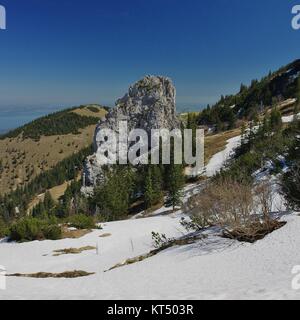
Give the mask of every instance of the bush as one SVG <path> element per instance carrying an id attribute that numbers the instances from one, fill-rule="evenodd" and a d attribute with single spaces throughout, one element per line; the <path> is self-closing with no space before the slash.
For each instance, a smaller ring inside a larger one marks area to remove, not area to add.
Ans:
<path id="1" fill-rule="evenodd" d="M 43 232 L 45 239 L 54 240 L 56 240 L 61 239 L 62 235 L 62 231 L 60 226 L 56 225 L 48 225 L 44 227 Z"/>
<path id="2" fill-rule="evenodd" d="M 240 182 L 231 178 L 219 178 L 208 185 L 201 193 L 191 197 L 185 206 L 185 212 L 190 214 L 192 221 L 187 223 L 184 220 L 183 225 L 190 229 L 199 229 L 215 225 L 217 225 L 230 230 L 238 228 L 247 228 L 257 222 L 263 221 L 268 224 L 271 220 L 270 214 L 273 204 L 273 195 L 270 183 L 264 182 L 260 183 L 255 186 L 245 181 Z"/>
<path id="3" fill-rule="evenodd" d="M 293 210 L 298 211 L 300 210 L 300 161 L 297 161 L 288 172 L 287 172 L 283 175 L 281 183 L 282 185 L 282 191 L 286 200 L 288 204 Z"/>
<path id="4" fill-rule="evenodd" d="M 173 241 L 175 240 L 167 238 L 165 234 L 155 233 L 157 232 L 152 232 L 152 239 L 154 243 L 154 247 L 158 249 L 166 246 Z"/>
<path id="5" fill-rule="evenodd" d="M 79 229 L 95 229 L 96 227 L 93 217 L 82 214 L 77 214 L 79 215 L 74 215 L 69 218 L 68 221 L 71 227 L 73 227 Z"/>
<path id="6" fill-rule="evenodd" d="M 57 225 L 52 222 L 54 221 L 47 220 L 43 220 L 31 217 L 27 217 L 20 220 L 12 225 L 9 229 L 9 239 L 20 242 L 39 240 L 46 240 L 44 239 L 55 240 L 61 238 L 61 228 Z"/>
<path id="7" fill-rule="evenodd" d="M 7 236 L 8 232 L 8 229 L 4 221 L 0 218 L 0 238 L 5 238 L 3 237 Z"/>
<path id="8" fill-rule="evenodd" d="M 24 218 L 11 226 L 10 229 L 10 235 L 9 235 L 11 240 L 20 241 L 25 241 L 40 240 L 42 239 L 41 228 L 39 220 L 34 218 Z"/>
<path id="9" fill-rule="evenodd" d="M 265 236 L 274 231 L 279 229 L 285 225 L 286 225 L 286 222 L 282 221 L 275 220 L 271 220 L 266 222 L 267 221 L 260 222 L 258 221 L 254 222 L 247 227 L 245 228 L 237 228 L 233 230 L 225 230 L 223 233 L 223 237 L 231 239 L 235 239 L 242 242 L 246 242 L 253 243 L 264 238 Z"/>
<path id="10" fill-rule="evenodd" d="M 246 224 L 249 222 L 252 209 L 253 209 L 252 186 L 246 182 L 241 183 L 229 178 L 221 179 L 210 184 L 199 194 L 191 198 L 186 205 L 185 211 L 188 212 L 190 211 L 192 215 L 192 219 L 194 223 L 203 228 L 212 225 L 228 226 L 233 227 Z"/>

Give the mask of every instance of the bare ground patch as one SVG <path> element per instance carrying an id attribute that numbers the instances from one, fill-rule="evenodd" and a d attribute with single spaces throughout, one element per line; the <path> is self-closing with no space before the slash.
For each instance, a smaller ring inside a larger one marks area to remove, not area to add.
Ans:
<path id="1" fill-rule="evenodd" d="M 82 237 L 92 232 L 92 230 L 85 229 L 77 230 L 71 230 L 67 227 L 65 225 L 62 229 L 62 239 L 77 239 Z"/>
<path id="2" fill-rule="evenodd" d="M 75 270 L 73 271 L 68 271 L 60 273 L 52 273 L 42 272 L 27 274 L 16 273 L 14 274 L 8 274 L 7 277 L 17 277 L 36 278 L 40 278 L 44 279 L 49 278 L 76 278 L 88 276 L 95 274 L 96 273 L 92 273 L 80 270 Z"/>
<path id="3" fill-rule="evenodd" d="M 77 248 L 73 248 L 61 249 L 53 251 L 54 252 L 53 256 L 59 256 L 69 254 L 79 254 L 85 251 L 97 250 L 96 249 L 96 247 L 90 246 L 84 246 L 86 247 Z"/>
<path id="4" fill-rule="evenodd" d="M 109 237 L 113 234 L 109 233 L 105 233 L 103 234 L 102 234 L 98 237 L 103 238 Z"/>

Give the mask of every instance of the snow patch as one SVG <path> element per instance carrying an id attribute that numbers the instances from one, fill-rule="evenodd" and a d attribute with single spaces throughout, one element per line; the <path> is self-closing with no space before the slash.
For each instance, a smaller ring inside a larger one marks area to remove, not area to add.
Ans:
<path id="1" fill-rule="evenodd" d="M 240 147 L 241 140 L 241 136 L 237 136 L 228 140 L 227 143 L 226 148 L 222 151 L 214 155 L 210 160 L 207 166 L 206 167 L 206 175 L 207 177 L 211 177 L 213 176 L 220 171 L 226 162 L 227 161 L 231 158 L 234 153 L 234 151 L 239 145 Z"/>

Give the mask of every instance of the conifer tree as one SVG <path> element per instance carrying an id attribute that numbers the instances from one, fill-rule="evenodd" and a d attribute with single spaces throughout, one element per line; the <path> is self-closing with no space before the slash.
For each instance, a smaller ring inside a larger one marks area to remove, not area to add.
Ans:
<path id="1" fill-rule="evenodd" d="M 183 193 L 182 189 L 184 185 L 184 181 L 183 170 L 182 165 L 170 164 L 167 169 L 167 199 L 166 203 L 171 206 L 172 206 L 174 212 L 176 206 L 180 206 L 182 203 L 182 199 Z"/>
<path id="2" fill-rule="evenodd" d="M 192 149 L 194 155 L 196 152 L 196 138 L 197 122 L 197 118 L 195 114 L 193 113 L 188 113 L 188 117 L 187 124 L 186 128 L 192 130 Z"/>
<path id="3" fill-rule="evenodd" d="M 145 180 L 145 192 L 144 196 L 145 200 L 145 204 L 146 208 L 149 208 L 157 204 L 161 201 L 163 196 L 162 187 L 162 178 L 160 168 L 158 165 L 149 165 L 148 168 Z"/>
<path id="4" fill-rule="evenodd" d="M 241 144 L 242 146 L 246 144 L 247 140 L 246 126 L 245 123 L 243 123 L 241 129 Z"/>
<path id="5" fill-rule="evenodd" d="M 298 114 L 300 109 L 300 75 L 297 80 L 296 91 L 296 95 L 295 97 L 297 100 L 295 108 L 298 110 L 295 110 L 295 114 Z"/>
<path id="6" fill-rule="evenodd" d="M 166 168 L 165 175 L 167 191 L 167 197 L 166 201 L 167 205 L 169 205 L 173 207 L 173 212 L 175 209 L 175 207 L 181 205 L 182 201 L 183 192 L 182 189 L 184 185 L 185 180 L 184 179 L 183 166 L 178 164 L 174 164 L 174 144 L 172 141 L 171 146 L 171 160 L 170 165 L 167 165 Z"/>
<path id="7" fill-rule="evenodd" d="M 100 209 L 100 213 L 104 215 L 106 219 L 115 220 L 122 217 L 127 215 L 129 210 L 130 203 L 131 203 L 133 187 L 134 177 L 132 170 L 128 167 L 125 168 L 120 166 L 108 171 L 105 178 L 105 182 L 100 187 L 96 189 L 94 198 L 92 200 L 93 204 Z"/>
<path id="8" fill-rule="evenodd" d="M 275 108 L 273 108 L 271 112 L 270 119 L 270 125 L 271 129 L 276 130 L 280 129 L 282 126 L 282 119 L 280 111 Z"/>
<path id="9" fill-rule="evenodd" d="M 49 191 L 48 190 L 45 194 L 44 201 L 44 206 L 46 210 L 51 210 L 55 207 L 55 203 Z"/>
<path id="10" fill-rule="evenodd" d="M 263 130 L 265 133 L 268 132 L 269 124 L 269 120 L 267 115 L 265 115 L 263 121 Z"/>
<path id="11" fill-rule="evenodd" d="M 242 83 L 240 86 L 240 93 L 239 91 L 240 94 L 244 93 L 247 89 L 247 86 Z"/>
<path id="12" fill-rule="evenodd" d="M 145 181 L 145 194 L 144 192 L 145 205 L 146 209 L 150 208 L 153 204 L 154 192 L 152 181 L 152 179 L 151 170 L 149 166 Z"/>

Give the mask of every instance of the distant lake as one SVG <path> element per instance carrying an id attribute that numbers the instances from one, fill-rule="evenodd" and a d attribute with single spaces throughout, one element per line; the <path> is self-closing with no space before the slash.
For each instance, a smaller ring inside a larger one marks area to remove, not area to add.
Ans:
<path id="1" fill-rule="evenodd" d="M 0 134 L 2 134 L 19 127 L 40 117 L 44 116 L 48 114 L 63 109 L 60 107 L 55 108 L 51 107 L 40 108 L 20 107 L 0 107 Z"/>
<path id="2" fill-rule="evenodd" d="M 34 120 L 38 118 L 46 115 L 50 113 L 64 109 L 66 107 L 44 107 L 40 108 L 34 107 L 0 107 L 0 134 L 3 134 L 13 129 L 17 128 Z M 181 113 L 191 111 L 199 111 L 200 108 L 192 106 L 187 107 L 187 106 L 181 107 L 183 106 L 177 106 L 177 112 Z"/>
<path id="3" fill-rule="evenodd" d="M 3 115 L 0 110 L 0 133 L 2 134 L 12 129 L 14 129 L 27 123 L 44 114 L 33 113 L 26 115 L 19 115 L 15 113 L 14 115 Z"/>

